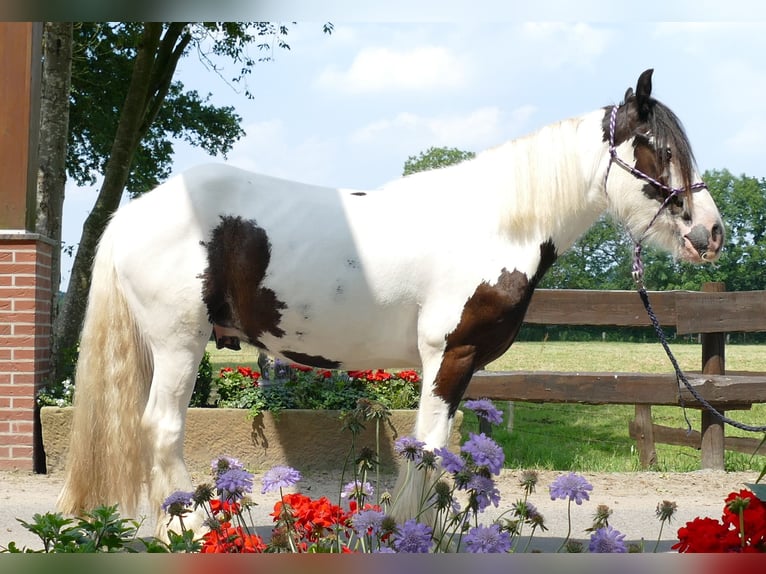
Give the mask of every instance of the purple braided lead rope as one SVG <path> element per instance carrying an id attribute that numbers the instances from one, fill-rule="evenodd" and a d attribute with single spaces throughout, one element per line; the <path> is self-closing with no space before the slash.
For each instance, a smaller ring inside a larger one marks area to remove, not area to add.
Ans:
<path id="1" fill-rule="evenodd" d="M 604 187 L 606 192 L 606 183 L 612 163 L 615 162 L 635 177 L 666 191 L 668 195 L 637 241 L 631 236 L 634 246 L 632 269 L 632 275 L 637 284 L 637 289 L 657 336 L 675 371 L 678 382 L 683 384 L 698 403 L 724 423 L 744 431 L 753 432 L 766 432 L 766 426 L 751 426 L 727 417 L 701 396 L 688 380 L 681 369 L 669 346 L 666 336 L 660 325 L 659 321 L 650 304 L 647 292 L 643 284 L 643 276 L 644 268 L 641 256 L 643 238 L 662 212 L 676 196 L 684 192 L 680 189 L 671 187 L 653 178 L 627 163 L 617 155 L 615 143 L 616 120 L 618 107 L 614 106 L 611 111 L 609 129 L 609 146 L 610 159 L 604 179 Z M 683 410 L 688 432 L 691 432 L 691 424 L 686 413 L 683 397 L 679 393 L 679 402 Z M 706 189 L 706 184 L 701 181 L 690 186 L 692 191 Z"/>

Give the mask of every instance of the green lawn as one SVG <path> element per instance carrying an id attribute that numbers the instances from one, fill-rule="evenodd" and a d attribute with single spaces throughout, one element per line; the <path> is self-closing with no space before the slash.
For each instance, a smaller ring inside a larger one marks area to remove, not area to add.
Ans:
<path id="1" fill-rule="evenodd" d="M 500 427 L 493 428 L 493 436 L 505 449 L 507 466 L 514 468 L 532 468 L 587 471 L 631 471 L 639 469 L 638 455 L 628 433 L 628 424 L 634 413 L 631 405 L 535 404 L 518 402 L 513 405 L 513 431 Z M 548 342 L 516 343 L 503 357 L 487 367 L 493 370 L 537 370 L 568 371 L 673 372 L 661 346 L 655 343 Z M 766 345 L 727 345 L 726 350 L 726 368 L 730 371 L 766 372 Z M 700 453 L 693 448 L 656 444 L 658 462 L 656 470 L 670 472 L 683 472 L 700 469 Z M 238 352 L 225 350 L 219 351 L 209 346 L 214 373 L 224 365 L 255 365 L 258 353 L 250 347 Z M 760 470 L 766 463 L 766 457 L 727 451 L 725 463 L 726 470 Z M 683 370 L 699 370 L 701 366 L 701 345 L 676 344 L 671 347 Z M 680 428 L 686 427 L 682 409 L 675 407 L 653 407 L 653 417 L 656 424 Z M 755 425 L 766 425 L 766 404 L 758 404 L 749 411 L 733 411 L 729 413 L 734 418 Z M 471 413 L 466 413 L 464 430 L 477 430 L 478 424 Z M 699 411 L 688 409 L 687 413 L 694 429 L 699 430 Z M 762 437 L 727 427 L 726 436 Z M 504 409 L 508 408 L 506 404 L 498 403 Z"/>

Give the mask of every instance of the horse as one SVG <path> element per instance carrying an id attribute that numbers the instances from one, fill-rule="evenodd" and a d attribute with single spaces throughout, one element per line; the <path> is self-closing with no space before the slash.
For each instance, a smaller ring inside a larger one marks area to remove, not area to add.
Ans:
<path id="1" fill-rule="evenodd" d="M 403 177 L 374 190 L 323 187 L 257 174 L 219 163 L 191 167 L 117 210 L 99 241 L 80 345 L 70 449 L 58 509 L 66 514 L 117 502 L 127 513 L 138 507 L 145 485 L 158 518 L 160 505 L 170 492 L 193 489 L 183 456 L 185 418 L 199 362 L 212 335 L 220 345 L 237 348 L 242 340 L 277 358 L 321 369 L 415 368 L 422 372 L 422 388 L 413 436 L 431 449 L 445 446 L 453 419 L 472 374 L 507 351 L 516 337 L 536 286 L 549 268 L 605 211 L 617 219 L 637 243 L 649 242 L 683 260 L 698 263 L 717 260 L 724 242 L 724 229 L 719 210 L 701 178 L 687 137 L 677 115 L 652 96 L 652 70 L 645 70 L 620 102 L 544 127 L 531 134 L 487 150 L 459 164 Z M 416 509 L 424 478 L 405 484 L 392 511 L 403 518 Z"/>

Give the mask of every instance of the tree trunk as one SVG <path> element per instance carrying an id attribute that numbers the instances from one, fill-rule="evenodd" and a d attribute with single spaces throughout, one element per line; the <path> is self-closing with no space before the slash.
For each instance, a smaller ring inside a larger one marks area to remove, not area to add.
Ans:
<path id="1" fill-rule="evenodd" d="M 52 251 L 51 262 L 52 322 L 56 319 L 58 309 L 61 257 L 62 214 L 66 180 L 66 156 L 69 121 L 69 104 L 71 81 L 73 26 L 72 22 L 45 22 L 43 32 L 43 53 L 42 88 L 40 118 L 39 161 L 37 184 L 36 232 L 56 241 L 60 246 Z M 52 352 L 55 357 L 57 350 L 55 337 Z"/>
<path id="2" fill-rule="evenodd" d="M 141 140 L 149 128 L 155 111 L 167 94 L 167 89 L 179 59 L 191 38 L 188 32 L 183 32 L 184 23 L 170 23 L 166 35 L 161 39 L 163 28 L 162 23 L 145 23 L 140 46 L 137 52 L 130 83 L 120 115 L 114 140 L 104 174 L 104 180 L 94 207 L 84 222 L 81 239 L 74 261 L 68 289 L 56 327 L 56 334 L 60 350 L 74 349 L 78 343 L 90 288 L 92 262 L 101 236 L 111 216 L 118 208 L 130 171 L 133 158 Z M 61 352 L 56 358 L 56 372 L 59 377 L 66 372 L 66 365 Z M 171 57 L 165 57 L 169 44 Z M 181 41 L 176 45 L 180 35 Z"/>

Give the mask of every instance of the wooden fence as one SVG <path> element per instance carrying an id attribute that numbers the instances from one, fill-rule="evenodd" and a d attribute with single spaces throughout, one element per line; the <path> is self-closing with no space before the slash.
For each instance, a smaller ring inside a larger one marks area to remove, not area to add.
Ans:
<path id="1" fill-rule="evenodd" d="M 760 443 L 760 438 L 725 438 L 723 422 L 701 406 L 675 377 L 669 364 L 668 374 L 641 373 L 545 372 L 506 372 L 482 371 L 475 373 L 464 398 L 489 398 L 494 400 L 511 401 L 599 404 L 635 404 L 635 417 L 629 426 L 630 436 L 636 439 L 641 466 L 647 468 L 656 462 L 655 442 L 689 446 L 702 450 L 701 468 L 723 469 L 725 449 L 753 453 Z M 725 333 L 766 331 L 766 291 L 726 292 L 722 283 L 707 283 L 700 292 L 686 291 L 649 292 L 650 302 L 662 326 L 675 329 L 677 334 L 700 334 L 702 342 L 701 371 L 686 374 L 689 381 L 704 399 L 721 412 L 751 408 L 752 404 L 766 402 L 766 373 L 725 373 Z M 532 324 L 644 327 L 652 325 L 636 291 L 554 290 L 537 290 L 533 297 L 524 322 Z M 687 433 L 686 429 L 674 429 L 652 424 L 651 405 L 670 405 L 701 409 L 701 432 Z"/>

